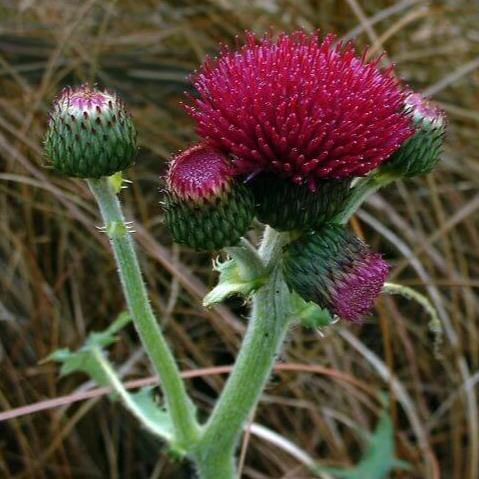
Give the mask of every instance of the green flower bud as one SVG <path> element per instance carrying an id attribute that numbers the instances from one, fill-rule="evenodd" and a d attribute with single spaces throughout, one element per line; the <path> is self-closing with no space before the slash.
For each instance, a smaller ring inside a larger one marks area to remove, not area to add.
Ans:
<path id="1" fill-rule="evenodd" d="M 411 177 L 423 175 L 429 173 L 435 166 L 439 160 L 442 149 L 446 126 L 446 118 L 443 112 L 432 105 L 418 94 L 411 94 L 406 98 L 405 107 L 406 113 L 410 114 L 415 128 L 415 134 L 405 141 L 402 145 L 381 167 L 379 172 L 400 177 Z"/>
<path id="2" fill-rule="evenodd" d="M 44 151 L 47 159 L 57 171 L 69 176 L 85 178 L 97 178 L 110 175 L 123 170 L 133 165 L 136 151 L 136 132 L 132 120 L 123 103 L 116 94 L 105 90 L 98 90 L 85 85 L 76 88 L 65 88 L 56 100 L 51 111 L 49 125 L 44 144 Z"/>
<path id="3" fill-rule="evenodd" d="M 187 149 L 171 162 L 167 180 L 168 189 L 164 203 L 165 215 L 165 222 L 175 241 L 199 251 L 212 251 L 236 244 L 249 228 L 254 216 L 254 199 L 252 193 L 232 176 L 231 166 L 224 155 L 206 145 L 200 144 Z"/>
<path id="4" fill-rule="evenodd" d="M 385 282 L 389 267 L 379 254 L 371 251 L 361 240 L 342 226 L 330 224 L 322 226 L 318 231 L 308 233 L 286 246 L 283 258 L 283 270 L 286 283 L 306 301 L 311 301 L 343 319 L 356 322 L 371 309 Z"/>
<path id="5" fill-rule="evenodd" d="M 315 192 L 303 184 L 299 185 L 273 174 L 261 174 L 252 180 L 248 185 L 254 193 L 256 202 L 256 213 L 258 220 L 280 231 L 287 231 L 311 229 L 331 219 L 338 212 L 348 195 L 351 180 L 317 180 Z"/>

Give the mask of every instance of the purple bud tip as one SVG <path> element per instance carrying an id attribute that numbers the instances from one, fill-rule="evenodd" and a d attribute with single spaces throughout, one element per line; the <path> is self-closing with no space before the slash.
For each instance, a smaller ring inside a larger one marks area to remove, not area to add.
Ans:
<path id="1" fill-rule="evenodd" d="M 440 124 L 445 123 L 445 115 L 443 111 L 439 108 L 434 105 L 420 94 L 418 93 L 411 93 L 405 100 L 406 109 L 410 111 L 415 119 L 421 120 L 425 120 L 431 122 L 436 122 Z"/>
<path id="2" fill-rule="evenodd" d="M 376 300 L 382 289 L 389 271 L 389 266 L 387 262 L 383 260 L 380 254 L 372 252 L 368 252 L 361 258 L 356 260 L 353 266 L 345 275 L 343 279 L 335 290 L 332 296 L 332 310 L 341 318 L 353 322 L 357 322 L 372 309 Z"/>
<path id="3" fill-rule="evenodd" d="M 226 157 L 221 153 L 207 145 L 203 144 L 199 144 L 189 148 L 175 157 L 171 163 L 168 174 L 167 181 L 170 191 L 182 199 L 186 199 L 196 200 L 218 196 L 223 190 L 229 186 L 232 175 L 232 168 Z"/>
<path id="4" fill-rule="evenodd" d="M 116 95 L 106 90 L 99 90 L 91 87 L 85 84 L 74 88 L 68 87 L 63 89 L 56 101 L 56 106 L 61 109 L 67 110 L 75 116 L 79 114 L 88 115 L 89 112 L 97 112 L 103 107 L 117 104 L 119 100 Z"/>

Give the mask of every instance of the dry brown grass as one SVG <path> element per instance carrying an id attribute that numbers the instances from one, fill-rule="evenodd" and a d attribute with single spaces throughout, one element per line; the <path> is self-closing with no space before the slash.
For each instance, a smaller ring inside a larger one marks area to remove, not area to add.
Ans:
<path id="1" fill-rule="evenodd" d="M 95 80 L 119 91 L 129 104 L 139 129 L 142 147 L 137 166 L 127 174 L 134 184 L 123 196 L 129 216 L 136 218 L 138 241 L 152 299 L 184 370 L 231 364 L 241 336 L 244 308 L 238 303 L 212 311 L 201 309 L 199 299 L 214 280 L 208 257 L 173 247 L 162 225 L 158 182 L 168 156 L 194 139 L 192 125 L 177 103 L 189 86 L 184 76 L 197 66 L 207 52 L 216 53 L 218 41 L 230 42 L 242 30 L 317 28 L 357 38 L 360 45 L 371 44 L 374 53 L 385 48 L 398 71 L 415 88 L 431 93 L 449 114 L 450 124 L 446 151 L 439 169 L 428 178 L 400 183 L 375 196 L 356 217 L 354 226 L 393 263 L 392 280 L 414 287 L 430 296 L 446 329 L 440 358 L 435 357 L 425 315 L 420 307 L 396 298 L 382 298 L 375 318 L 361 327 L 340 326 L 327 331 L 324 338 L 298 328 L 290 336 L 281 360 L 330 368 L 331 375 L 306 371 L 279 372 L 270 383 L 254 419 L 297 443 L 323 464 L 353 464 L 364 445 L 354 426 L 371 431 L 379 413 L 378 392 L 390 393 L 399 456 L 412 464 L 414 470 L 394 477 L 461 479 L 479 478 L 478 392 L 479 372 L 479 161 L 479 74 L 479 9 L 474 1 L 280 0 L 117 0 L 18 0 L 0 0 L 0 409 L 6 410 L 92 387 L 81 374 L 59 379 L 56 365 L 39 362 L 57 347 L 81 345 L 87 331 L 103 328 L 125 307 L 105 238 L 94 229 L 100 218 L 83 183 L 57 176 L 41 165 L 41 140 L 51 99 L 62 85 Z M 96 397 L 0 423 L 0 476 L 7 478 L 191 478 L 187 466 L 172 461 L 120 406 Z M 307 478 L 309 474 L 294 458 L 253 435 L 247 443 L 243 478 Z M 111 352 L 127 379 L 151 374 L 132 330 L 126 330 Z M 209 410 L 225 376 L 206 374 L 189 382 L 189 389 L 203 412 Z M 352 380 L 338 380 L 343 374 Z"/>

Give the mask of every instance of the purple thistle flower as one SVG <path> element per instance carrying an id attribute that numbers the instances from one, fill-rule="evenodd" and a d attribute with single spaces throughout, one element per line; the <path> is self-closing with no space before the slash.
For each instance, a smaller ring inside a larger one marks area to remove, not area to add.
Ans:
<path id="1" fill-rule="evenodd" d="M 384 162 L 413 132 L 410 119 L 401 112 L 405 96 L 391 68 L 381 71 L 376 60 L 368 64 L 364 57 L 358 57 L 352 44 L 334 45 L 336 37 L 328 34 L 321 43 L 317 35 L 300 31 L 288 35 L 282 33 L 276 41 L 268 35 L 259 40 L 251 33 L 247 34 L 246 44 L 236 52 L 225 48 L 217 60 L 207 59 L 199 71 L 193 75 L 193 83 L 199 94 L 186 109 L 197 122 L 197 131 L 211 146 L 230 155 L 237 174 L 251 175 L 264 171 L 272 171 L 299 184 L 305 183 L 315 191 L 318 179 L 337 179 L 364 175 Z"/>

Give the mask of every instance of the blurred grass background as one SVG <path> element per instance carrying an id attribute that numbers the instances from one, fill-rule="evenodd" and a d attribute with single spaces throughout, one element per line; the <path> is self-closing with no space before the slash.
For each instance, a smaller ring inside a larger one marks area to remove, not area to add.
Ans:
<path id="1" fill-rule="evenodd" d="M 136 220 L 136 236 L 152 300 L 184 370 L 231 363 L 240 341 L 246 309 L 236 300 L 228 308 L 204 311 L 199 300 L 216 278 L 210 270 L 210 257 L 174 247 L 162 224 L 160 180 L 170 155 L 194 140 L 193 126 L 178 104 L 189 87 L 186 77 L 208 53 L 215 55 L 218 42 L 234 44 L 234 37 L 244 31 L 317 29 L 370 46 L 372 54 L 387 50 L 385 61 L 395 62 L 398 73 L 416 89 L 431 95 L 446 111 L 450 119 L 447 144 L 440 167 L 429 177 L 398 183 L 372 198 L 353 221 L 353 227 L 384 253 L 393 266 L 390 280 L 408 285 L 428 295 L 439 313 L 445 332 L 439 356 L 435 355 L 427 317 L 421 307 L 395 297 L 382 297 L 374 317 L 361 327 L 342 324 L 319 334 L 297 328 L 291 334 L 280 361 L 328 367 L 329 374 L 297 370 L 275 374 L 253 419 L 293 441 L 324 465 L 349 465 L 357 461 L 366 442 L 358 431 L 372 431 L 380 411 L 379 392 L 389 393 L 398 456 L 412 464 L 412 470 L 393 475 L 404 478 L 478 479 L 479 475 L 478 395 L 479 369 L 479 160 L 479 5 L 473 0 L 428 1 L 420 0 L 169 0 L 0 0 L 0 410 L 6 410 L 88 389 L 92 384 L 80 374 L 59 380 L 57 365 L 40 361 L 58 347 L 80 347 L 88 331 L 103 329 L 125 308 L 105 236 L 95 229 L 101 220 L 83 182 L 65 179 L 42 167 L 41 144 L 50 103 L 61 86 L 96 81 L 118 91 L 128 103 L 138 128 L 141 145 L 137 166 L 126 175 L 134 183 L 122 194 L 128 216 Z M 170 458 L 119 405 L 104 398 L 78 402 L 0 423 L 0 478 L 189 478 L 193 472 Z M 243 445 L 244 478 L 306 478 L 312 475 L 297 460 L 269 442 L 251 435 Z M 132 330 L 127 328 L 111 352 L 125 379 L 143 377 L 152 374 Z M 207 375 L 187 382 L 202 414 L 207 413 L 223 383 L 224 376 Z"/>

